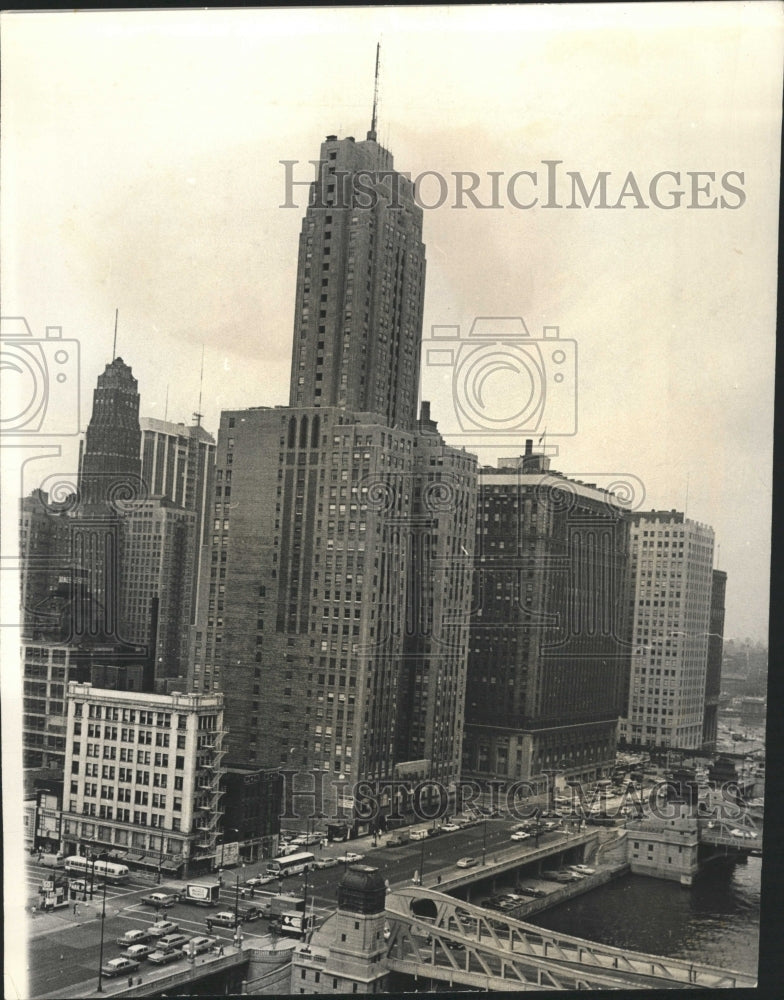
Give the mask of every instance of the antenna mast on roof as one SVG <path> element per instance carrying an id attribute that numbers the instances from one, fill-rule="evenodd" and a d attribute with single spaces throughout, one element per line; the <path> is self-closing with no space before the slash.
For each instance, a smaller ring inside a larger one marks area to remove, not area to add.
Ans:
<path id="1" fill-rule="evenodd" d="M 118 314 L 119 310 L 116 307 L 115 321 L 113 346 L 112 361 L 114 361 L 116 357 L 116 346 L 117 336 L 118 318 Z"/>
<path id="2" fill-rule="evenodd" d="M 377 116 L 379 88 L 380 52 L 380 40 L 377 44 L 375 68 L 373 107 L 372 113 L 371 128 L 367 135 L 368 140 L 377 141 Z"/>
<path id="3" fill-rule="evenodd" d="M 201 411 L 202 403 L 203 379 L 204 367 L 204 353 L 205 349 L 203 343 L 202 348 L 201 368 L 200 375 L 200 386 L 198 406 L 198 410 L 192 415 L 196 426 L 201 426 L 201 419 L 203 415 Z"/>

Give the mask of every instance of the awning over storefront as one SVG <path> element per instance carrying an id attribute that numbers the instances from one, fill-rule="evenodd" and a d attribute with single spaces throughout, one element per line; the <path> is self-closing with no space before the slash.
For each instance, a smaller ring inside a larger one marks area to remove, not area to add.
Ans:
<path id="1" fill-rule="evenodd" d="M 138 863 L 140 859 L 144 856 L 142 852 L 133 850 L 126 853 L 125 860 L 132 863 Z"/>
<path id="2" fill-rule="evenodd" d="M 118 850 L 113 850 L 108 853 L 109 858 L 115 861 L 120 861 L 126 859 L 128 852 L 122 850 L 116 849 Z"/>

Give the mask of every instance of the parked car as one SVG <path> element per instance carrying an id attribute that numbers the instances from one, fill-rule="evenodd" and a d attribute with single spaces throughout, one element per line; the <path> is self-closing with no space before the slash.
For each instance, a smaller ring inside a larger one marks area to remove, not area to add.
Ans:
<path id="1" fill-rule="evenodd" d="M 184 956 L 197 955 L 209 951 L 215 944 L 217 939 L 213 937 L 203 936 L 196 936 L 189 941 L 187 945 L 183 950 Z"/>
<path id="2" fill-rule="evenodd" d="M 148 930 L 138 929 L 127 931 L 122 935 L 116 939 L 116 944 L 121 947 L 127 947 L 144 943 L 148 941 L 150 937 Z"/>
<path id="3" fill-rule="evenodd" d="M 179 930 L 179 926 L 176 922 L 169 920 L 159 920 L 150 926 L 147 932 L 149 938 L 160 939 L 166 935 L 171 934 Z"/>
<path id="4" fill-rule="evenodd" d="M 428 831 L 425 829 L 411 831 L 410 838 L 412 840 L 422 840 L 427 839 L 428 835 Z"/>
<path id="5" fill-rule="evenodd" d="M 321 870 L 337 866 L 338 864 L 338 860 L 335 856 L 330 858 L 323 858 L 318 860 L 314 863 L 313 868 Z"/>
<path id="6" fill-rule="evenodd" d="M 156 943 L 157 950 L 165 951 L 180 950 L 189 942 L 191 936 L 181 933 L 174 933 L 160 937 Z"/>
<path id="7" fill-rule="evenodd" d="M 133 972 L 139 968 L 140 964 L 138 961 L 124 957 L 120 957 L 111 960 L 101 967 L 102 974 L 110 977 L 128 974 Z"/>
<path id="8" fill-rule="evenodd" d="M 585 875 L 591 875 L 596 873 L 596 869 L 582 864 L 577 864 L 569 866 L 570 870 Z"/>
<path id="9" fill-rule="evenodd" d="M 522 841 L 530 838 L 531 835 L 527 832 L 523 830 L 520 830 L 515 832 L 511 835 L 511 839 L 515 841 Z"/>
<path id="10" fill-rule="evenodd" d="M 467 868 L 474 867 L 477 863 L 477 859 L 473 857 L 465 857 L 460 859 L 456 862 L 456 866 L 462 868 Z"/>
<path id="11" fill-rule="evenodd" d="M 141 898 L 141 902 L 146 905 L 153 906 L 157 908 L 168 908 L 174 905 L 179 901 L 180 897 L 178 893 L 170 893 L 155 892 Z"/>
<path id="12" fill-rule="evenodd" d="M 141 960 L 146 958 L 156 949 L 154 945 L 146 944 L 134 944 L 127 948 L 126 953 L 126 957 L 136 960 Z"/>
<path id="13" fill-rule="evenodd" d="M 541 872 L 541 877 L 548 880 L 559 880 L 560 872 L 556 870 L 545 870 Z"/>
<path id="14" fill-rule="evenodd" d="M 183 955 L 181 950 L 155 950 L 147 956 L 149 962 L 155 964 L 168 964 L 182 959 Z"/>
<path id="15" fill-rule="evenodd" d="M 452 822 L 444 824 L 440 828 L 442 832 L 455 832 L 459 830 L 460 826 Z"/>
<path id="16" fill-rule="evenodd" d="M 749 830 L 744 830 L 737 828 L 730 830 L 730 836 L 737 838 L 751 839 L 755 839 L 758 835 L 756 833 Z"/>

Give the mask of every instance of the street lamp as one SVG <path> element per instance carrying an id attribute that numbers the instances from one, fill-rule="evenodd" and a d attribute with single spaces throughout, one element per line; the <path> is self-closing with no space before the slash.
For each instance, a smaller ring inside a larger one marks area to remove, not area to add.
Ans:
<path id="1" fill-rule="evenodd" d="M 306 940 L 307 915 L 308 889 L 308 879 L 309 871 L 307 867 L 305 867 L 304 874 L 305 881 L 304 882 L 303 915 L 301 933 L 301 940 Z"/>
<path id="2" fill-rule="evenodd" d="M 99 958 L 99 967 L 97 991 L 103 993 L 102 978 L 103 955 L 104 937 L 105 911 L 106 903 L 106 890 L 107 882 L 106 873 L 104 873 L 103 894 L 102 902 L 101 923 L 100 949 Z M 108 855 L 104 853 L 101 857 L 105 860 Z M 93 870 L 95 861 L 93 859 Z"/>
<path id="3" fill-rule="evenodd" d="M 483 833 L 482 856 L 482 865 L 484 866 L 486 863 L 487 830 L 487 817 L 485 814 L 483 822 Z"/>
<path id="4" fill-rule="evenodd" d="M 239 885 L 240 871 L 235 872 L 235 931 L 238 926 L 239 908 Z M 245 866 L 244 862 L 241 867 L 244 872 Z"/>

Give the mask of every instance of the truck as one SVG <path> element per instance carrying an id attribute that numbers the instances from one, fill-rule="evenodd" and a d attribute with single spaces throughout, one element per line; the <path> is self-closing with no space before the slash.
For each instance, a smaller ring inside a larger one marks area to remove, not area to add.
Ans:
<path id="1" fill-rule="evenodd" d="M 278 917 L 287 912 L 304 912 L 305 902 L 304 898 L 289 894 L 280 894 L 270 897 L 269 915 L 272 917 Z"/>
<path id="2" fill-rule="evenodd" d="M 312 930 L 315 925 L 315 919 L 313 915 L 309 914 L 307 915 L 299 911 L 288 911 L 281 914 L 277 919 L 281 933 L 295 936 L 299 936 L 303 933 Z"/>
<path id="3" fill-rule="evenodd" d="M 185 894 L 181 898 L 181 902 L 208 907 L 212 907 L 218 904 L 219 898 L 220 887 L 218 883 L 211 884 L 187 883 Z"/>
<path id="4" fill-rule="evenodd" d="M 398 830 L 387 838 L 385 844 L 387 846 L 401 846 L 409 842 L 410 838 L 409 832 L 406 830 Z"/>

